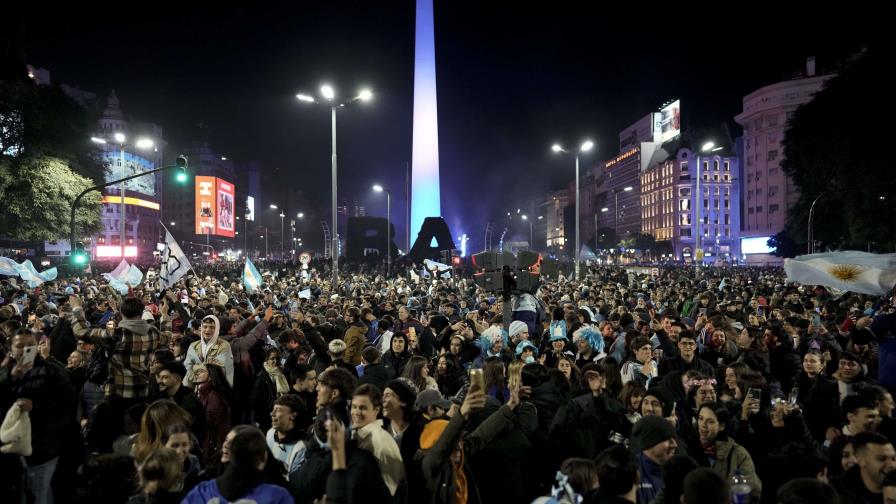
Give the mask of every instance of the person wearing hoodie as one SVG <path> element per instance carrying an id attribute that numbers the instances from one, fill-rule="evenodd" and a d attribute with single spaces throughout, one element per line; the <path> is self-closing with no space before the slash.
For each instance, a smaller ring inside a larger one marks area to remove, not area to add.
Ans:
<path id="1" fill-rule="evenodd" d="M 264 476 L 263 472 L 268 456 L 264 434 L 258 428 L 248 427 L 234 436 L 229 448 L 229 461 L 222 475 L 212 480 L 203 482 L 196 486 L 182 501 L 186 504 L 206 504 L 210 502 L 229 503 L 238 501 L 245 502 L 263 502 L 271 504 L 290 504 L 294 502 L 288 491 L 281 487 L 264 483 Z"/>
<path id="2" fill-rule="evenodd" d="M 193 384 L 194 366 L 207 362 L 215 361 L 224 368 L 227 381 L 232 387 L 234 378 L 234 365 L 232 351 L 229 342 L 219 337 L 220 329 L 220 322 L 216 316 L 208 315 L 201 320 L 200 339 L 189 346 L 184 365 L 187 371 L 187 375 L 184 379 L 184 384 L 188 386 Z"/>
<path id="3" fill-rule="evenodd" d="M 359 380 L 359 384 L 369 383 L 375 385 L 381 390 L 385 390 L 387 383 L 394 378 L 390 368 L 387 368 L 382 362 L 382 357 L 378 348 L 372 346 L 368 346 L 362 351 L 363 371 Z"/>
<path id="4" fill-rule="evenodd" d="M 229 324 L 230 331 L 223 331 L 220 337 L 230 345 L 232 354 L 234 371 L 233 386 L 239 400 L 239 404 L 235 408 L 246 404 L 245 411 L 238 411 L 240 418 L 248 422 L 251 420 L 251 412 L 248 407 L 251 402 L 251 394 L 257 373 L 250 354 L 250 349 L 265 341 L 269 326 L 274 314 L 272 307 L 268 307 L 263 313 L 263 317 L 256 325 L 254 316 L 248 317 L 239 324 Z"/>
<path id="5" fill-rule="evenodd" d="M 400 376 L 403 371 L 405 366 L 411 355 L 407 348 L 407 337 L 404 333 L 396 332 L 392 337 L 390 343 L 391 348 L 383 357 L 383 364 L 393 372 L 395 376 Z"/>

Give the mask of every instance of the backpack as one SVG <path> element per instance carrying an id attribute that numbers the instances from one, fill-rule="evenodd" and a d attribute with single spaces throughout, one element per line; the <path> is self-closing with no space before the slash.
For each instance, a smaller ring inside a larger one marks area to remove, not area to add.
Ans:
<path id="1" fill-rule="evenodd" d="M 86 377 L 89 382 L 99 385 L 103 385 L 106 381 L 108 377 L 109 355 L 104 346 L 98 345 L 92 351 L 86 365 Z"/>
<path id="2" fill-rule="evenodd" d="M 86 365 L 86 377 L 89 382 L 99 385 L 104 385 L 108 379 L 109 373 L 109 361 L 113 350 L 117 342 L 121 340 L 123 336 L 120 328 L 116 328 L 113 334 L 113 339 L 108 349 L 104 344 L 99 344 L 93 349 Z"/>

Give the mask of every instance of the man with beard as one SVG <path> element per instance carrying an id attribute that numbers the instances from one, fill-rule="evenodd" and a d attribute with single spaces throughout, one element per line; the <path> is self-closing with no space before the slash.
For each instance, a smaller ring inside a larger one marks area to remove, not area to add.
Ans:
<path id="1" fill-rule="evenodd" d="M 662 466 L 676 454 L 677 446 L 675 427 L 667 419 L 657 416 L 645 416 L 633 426 L 630 440 L 632 448 L 636 451 L 641 481 L 637 492 L 638 502 L 652 502 L 663 487 Z"/>

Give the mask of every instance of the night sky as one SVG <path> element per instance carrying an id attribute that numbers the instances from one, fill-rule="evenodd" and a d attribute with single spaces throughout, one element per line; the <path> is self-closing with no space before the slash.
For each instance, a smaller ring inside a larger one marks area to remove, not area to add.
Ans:
<path id="1" fill-rule="evenodd" d="M 718 129 L 726 122 L 735 136 L 741 133 L 732 118 L 741 110 L 742 96 L 803 69 L 806 57 L 816 55 L 819 69 L 828 68 L 862 46 L 875 44 L 882 31 L 867 24 L 886 17 L 870 12 L 785 12 L 780 5 L 738 4 L 739 12 L 686 12 L 678 2 L 645 6 L 626 4 L 547 2 L 531 8 L 520 2 L 451 2 L 436 2 L 436 40 L 439 104 L 439 134 L 443 213 L 456 236 L 466 231 L 471 237 L 470 249 L 480 248 L 485 224 L 512 209 L 526 206 L 549 190 L 572 184 L 573 161 L 552 156 L 548 148 L 555 140 L 576 143 L 588 137 L 597 143 L 597 151 L 584 162 L 588 165 L 616 154 L 619 130 L 672 98 L 681 98 L 684 129 Z M 287 6 L 222 7 L 214 3 L 70 8 L 37 3 L 4 11 L 1 39 L 27 62 L 50 70 L 52 79 L 104 95 L 115 88 L 126 114 L 162 125 L 169 142 L 182 145 L 200 136 L 195 125 L 205 123 L 211 147 L 238 162 L 256 158 L 285 177 L 287 183 L 312 198 L 307 205 L 325 210 L 329 207 L 330 141 L 328 110 L 302 105 L 293 96 L 298 92 L 316 94 L 321 82 L 331 83 L 343 97 L 367 85 L 376 93 L 373 103 L 340 112 L 338 119 L 340 194 L 367 206 L 369 215 L 385 215 L 385 198 L 369 191 L 375 181 L 393 187 L 393 215 L 398 237 L 403 237 L 405 166 L 410 161 L 412 137 L 414 1 L 389 1 L 375 6 L 352 2 L 294 2 Z M 521 223 L 510 235 L 528 235 Z"/>

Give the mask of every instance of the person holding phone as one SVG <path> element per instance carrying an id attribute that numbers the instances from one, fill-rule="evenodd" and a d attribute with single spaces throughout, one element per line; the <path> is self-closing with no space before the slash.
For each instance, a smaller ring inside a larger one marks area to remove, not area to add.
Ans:
<path id="1" fill-rule="evenodd" d="M 25 457 L 27 485 L 22 490 L 31 502 L 53 502 L 51 482 L 67 436 L 75 424 L 76 402 L 74 387 L 65 369 L 59 365 L 44 359 L 39 353 L 37 339 L 30 330 L 22 329 L 16 333 L 12 339 L 11 351 L 0 365 L 0 390 L 10 391 L 3 395 L 0 410 L 6 411 L 14 404 L 30 415 L 32 435 L 30 456 Z"/>

